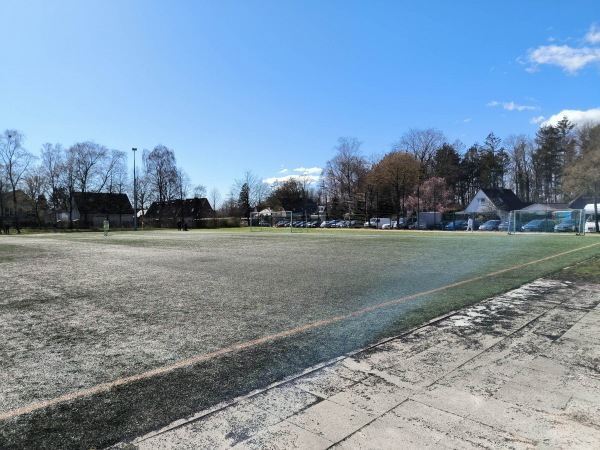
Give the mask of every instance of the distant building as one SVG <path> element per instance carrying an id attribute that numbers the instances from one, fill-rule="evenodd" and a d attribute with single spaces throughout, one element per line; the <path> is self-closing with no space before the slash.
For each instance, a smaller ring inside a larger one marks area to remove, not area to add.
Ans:
<path id="1" fill-rule="evenodd" d="M 191 228 L 199 228 L 201 220 L 212 218 L 214 213 L 209 201 L 205 198 L 191 198 L 193 199 L 173 200 L 162 202 L 153 202 L 144 215 L 144 223 L 148 225 L 162 227 L 175 227 L 178 221 L 181 221 Z"/>
<path id="2" fill-rule="evenodd" d="M 467 214 L 474 214 L 495 215 L 501 220 L 508 220 L 510 211 L 523 209 L 531 204 L 521 201 L 511 189 L 499 188 L 487 188 L 485 189 L 480 189 L 464 211 Z"/>
<path id="3" fill-rule="evenodd" d="M 59 220 L 67 226 L 72 220 L 76 227 L 102 227 L 105 219 L 108 219 L 112 227 L 128 227 L 132 226 L 133 220 L 133 208 L 127 194 L 107 193 L 90 193 L 74 192 L 73 199 L 72 211 L 62 211 L 58 216 Z"/>
<path id="4" fill-rule="evenodd" d="M 13 200 L 13 195 L 12 191 L 2 193 L 0 197 L 0 223 L 6 223 L 15 225 L 15 218 L 20 226 L 35 226 L 42 225 L 51 219 L 46 210 L 47 205 L 46 200 L 43 196 L 40 196 L 37 202 L 33 200 L 22 190 L 16 190 L 15 194 L 17 198 L 17 207 L 15 211 Z"/>

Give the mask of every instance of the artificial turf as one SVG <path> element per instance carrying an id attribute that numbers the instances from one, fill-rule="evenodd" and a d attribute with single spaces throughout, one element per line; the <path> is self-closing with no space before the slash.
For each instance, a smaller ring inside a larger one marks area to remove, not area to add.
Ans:
<path id="1" fill-rule="evenodd" d="M 600 254 L 600 240 L 595 237 L 528 235 L 510 236 L 498 233 L 313 232 L 309 233 L 169 232 L 112 233 L 106 238 L 100 233 L 9 236 L 0 240 L 0 271 L 2 278 L 0 301 L 0 415 L 22 407 L 228 347 L 467 280 L 472 281 L 262 343 L 152 377 L 145 378 L 92 395 L 8 418 L 0 422 L 0 448 L 98 448 L 157 428 L 219 402 L 266 385 L 312 365 L 392 336 L 440 315 L 569 266 L 583 268 L 589 263 L 576 264 Z M 508 268 L 514 269 L 488 276 Z"/>

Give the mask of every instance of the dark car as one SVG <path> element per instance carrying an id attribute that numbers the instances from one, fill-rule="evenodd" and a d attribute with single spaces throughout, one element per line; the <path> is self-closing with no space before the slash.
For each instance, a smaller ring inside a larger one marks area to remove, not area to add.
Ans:
<path id="1" fill-rule="evenodd" d="M 515 231 L 519 232 L 522 231 L 522 226 L 521 222 L 517 221 L 516 222 L 514 221 L 509 223 L 509 221 L 502 221 L 498 226 L 498 231 L 502 231 L 506 232 L 511 231 Z"/>
<path id="2" fill-rule="evenodd" d="M 459 230 L 466 230 L 467 226 L 467 221 L 465 220 L 457 220 L 450 222 L 443 228 L 446 230 L 452 231 Z"/>
<path id="3" fill-rule="evenodd" d="M 401 218 L 397 221 L 392 222 L 392 229 L 407 229 L 413 225 L 416 221 L 416 219 L 414 218 Z"/>
<path id="4" fill-rule="evenodd" d="M 554 230 L 556 232 L 577 232 L 578 230 L 578 225 L 579 225 L 577 220 L 568 218 L 570 219 L 563 219 L 560 223 L 555 225 Z"/>
<path id="5" fill-rule="evenodd" d="M 500 220 L 489 220 L 482 224 L 479 228 L 480 231 L 497 231 L 499 226 L 501 222 Z"/>
<path id="6" fill-rule="evenodd" d="M 529 222 L 522 227 L 522 231 L 527 232 L 553 232 L 556 224 L 554 221 L 547 219 L 537 219 Z"/>
<path id="7" fill-rule="evenodd" d="M 466 220 L 457 220 L 449 222 L 444 226 L 443 230 L 454 231 L 460 231 L 460 230 L 464 231 L 466 230 L 468 225 L 468 221 Z M 480 226 L 480 222 L 474 219 L 473 224 L 473 230 L 477 230 Z"/>

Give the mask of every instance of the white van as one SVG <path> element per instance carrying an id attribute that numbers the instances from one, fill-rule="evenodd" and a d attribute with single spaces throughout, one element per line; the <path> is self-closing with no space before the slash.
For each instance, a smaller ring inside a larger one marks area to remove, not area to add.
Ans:
<path id="1" fill-rule="evenodd" d="M 388 229 L 390 225 L 391 227 L 391 219 L 389 218 L 371 218 L 369 222 L 369 227 L 373 228 L 382 229 L 384 225 L 388 225 Z"/>
<path id="2" fill-rule="evenodd" d="M 594 217 L 595 213 L 594 206 L 594 204 L 587 204 L 584 209 L 586 220 L 584 228 L 586 233 L 596 232 L 596 225 Z M 598 205 L 598 210 L 600 210 L 600 205 Z"/>

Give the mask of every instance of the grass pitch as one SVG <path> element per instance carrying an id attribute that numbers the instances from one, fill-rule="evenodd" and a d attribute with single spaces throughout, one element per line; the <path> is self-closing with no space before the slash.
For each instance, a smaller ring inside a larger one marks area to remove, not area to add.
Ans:
<path id="1" fill-rule="evenodd" d="M 6 236 L 0 244 L 0 448 L 98 448 L 151 430 L 232 397 L 266 385 L 316 363 L 381 340 L 440 315 L 600 254 L 600 238 L 592 237 L 529 235 L 509 236 L 497 233 L 312 232 L 308 233 L 190 232 L 157 231 L 112 233 L 106 238 L 100 233 Z M 18 413 L 20 409 L 209 353 L 216 356 L 156 375 L 144 377 L 87 395 Z M 294 329 L 293 334 L 220 354 L 214 352 Z M 407 299 L 339 320 L 330 320 L 398 299 Z"/>

